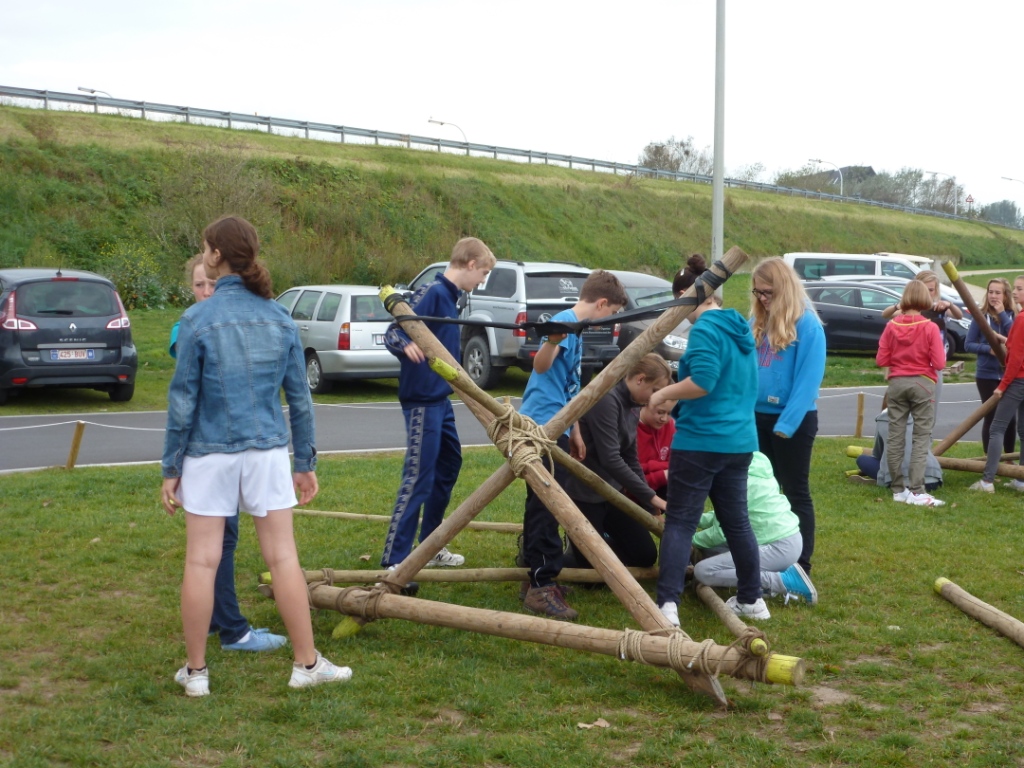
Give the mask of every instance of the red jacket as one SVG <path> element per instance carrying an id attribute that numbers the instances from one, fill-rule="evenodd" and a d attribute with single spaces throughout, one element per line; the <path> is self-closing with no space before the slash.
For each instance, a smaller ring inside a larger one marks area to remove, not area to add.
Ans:
<path id="1" fill-rule="evenodd" d="M 672 441 L 676 430 L 674 421 L 670 420 L 661 429 L 655 429 L 640 421 L 637 428 L 637 448 L 638 458 L 648 484 L 652 489 L 656 491 L 667 486 L 667 479 L 664 471 L 668 469 Z"/>
<path id="2" fill-rule="evenodd" d="M 1007 349 L 1005 372 L 998 387 L 999 391 L 1004 391 L 1015 378 L 1024 378 L 1024 312 L 1020 312 L 1014 322 L 1007 337 L 1006 345 Z"/>
<path id="3" fill-rule="evenodd" d="M 936 325 L 921 315 L 901 315 L 896 317 L 887 324 L 880 339 L 876 360 L 877 365 L 890 368 L 887 378 L 910 376 L 925 376 L 933 381 L 937 381 L 938 373 L 945 365 L 945 354 L 940 331 Z"/>

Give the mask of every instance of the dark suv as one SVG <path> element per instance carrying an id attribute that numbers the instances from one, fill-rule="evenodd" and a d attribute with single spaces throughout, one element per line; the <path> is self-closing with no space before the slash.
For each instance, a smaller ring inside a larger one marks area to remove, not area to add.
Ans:
<path id="1" fill-rule="evenodd" d="M 25 268 L 0 269 L 0 404 L 4 403 L 12 392 L 47 386 L 97 389 L 108 393 L 114 402 L 128 401 L 133 397 L 137 365 L 137 353 L 132 338 L 129 319 L 113 284 L 103 276 L 83 271 Z"/>
<path id="2" fill-rule="evenodd" d="M 498 260 L 485 282 L 462 298 L 460 317 L 488 322 L 517 323 L 548 320 L 560 311 L 573 307 L 578 300 L 581 287 L 592 271 L 579 265 L 561 262 L 530 262 Z M 463 326 L 461 334 L 462 365 L 472 380 L 484 389 L 495 387 L 505 370 L 512 365 L 529 372 L 542 341 L 535 330 L 516 330 L 488 327 Z M 585 383 L 591 374 L 618 354 L 618 326 L 606 325 L 587 329 L 583 333 L 582 374 Z M 411 282 L 410 289 L 415 290 L 445 271 L 448 262 L 436 262 L 425 269 Z"/>

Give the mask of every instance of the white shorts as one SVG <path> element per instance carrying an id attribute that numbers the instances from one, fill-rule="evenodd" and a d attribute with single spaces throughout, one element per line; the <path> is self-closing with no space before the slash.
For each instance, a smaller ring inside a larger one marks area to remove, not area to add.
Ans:
<path id="1" fill-rule="evenodd" d="M 185 456 L 178 497 L 187 512 L 201 516 L 230 517 L 243 510 L 254 517 L 266 517 L 268 510 L 288 509 L 297 505 L 288 450 L 284 446 L 267 450 L 250 449 L 235 453 L 216 453 L 198 457 Z"/>

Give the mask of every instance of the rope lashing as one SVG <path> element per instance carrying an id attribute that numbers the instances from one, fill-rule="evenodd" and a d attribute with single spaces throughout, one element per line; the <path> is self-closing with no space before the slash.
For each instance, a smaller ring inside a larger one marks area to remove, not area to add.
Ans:
<path id="1" fill-rule="evenodd" d="M 509 404 L 503 404 L 503 412 L 487 425 L 487 435 L 507 459 L 513 472 L 517 477 L 521 477 L 529 464 L 546 456 L 551 464 L 551 473 L 555 473 L 551 453 L 557 442 L 549 438 L 544 429 L 530 418 L 518 412 Z"/>
<path id="2" fill-rule="evenodd" d="M 378 604 L 383 595 L 388 594 L 388 590 L 382 584 L 371 588 L 363 585 L 350 586 L 340 590 L 335 597 L 333 609 L 343 614 L 349 613 L 342 607 L 346 597 L 351 593 L 359 593 L 365 597 L 360 605 L 359 617 L 369 621 L 378 619 Z"/>
<path id="3" fill-rule="evenodd" d="M 617 646 L 617 655 L 620 660 L 648 663 L 642 651 L 642 642 L 646 636 L 665 635 L 668 639 L 667 652 L 668 664 L 673 670 L 681 673 L 691 671 L 695 668 L 701 673 L 715 678 L 719 677 L 728 650 L 735 648 L 744 658 L 739 662 L 742 668 L 750 668 L 752 680 L 765 681 L 769 653 L 759 657 L 749 651 L 750 641 L 759 638 L 767 641 L 762 631 L 753 627 L 733 641 L 721 655 L 717 663 L 713 662 L 710 654 L 716 646 L 715 640 L 708 639 L 701 642 L 696 654 L 685 651 L 686 646 L 694 642 L 690 636 L 680 628 L 673 627 L 645 632 L 625 628 Z"/>

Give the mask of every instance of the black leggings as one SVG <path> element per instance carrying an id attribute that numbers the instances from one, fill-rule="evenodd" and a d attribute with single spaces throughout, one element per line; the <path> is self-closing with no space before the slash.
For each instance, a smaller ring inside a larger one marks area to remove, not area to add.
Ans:
<path id="1" fill-rule="evenodd" d="M 991 379 L 976 379 L 976 384 L 982 403 L 991 398 L 1000 381 Z M 1016 419 L 1014 418 L 1008 423 L 1003 442 L 1003 453 L 1013 453 L 1016 441 Z M 982 441 L 984 450 L 987 454 L 990 436 L 990 429 L 995 413 L 996 408 L 992 408 L 984 417 L 982 428 Z"/>
<path id="2" fill-rule="evenodd" d="M 650 533 L 637 521 L 607 502 L 589 503 L 576 501 L 577 506 L 594 528 L 610 547 L 622 564 L 628 567 L 652 567 L 657 560 L 658 551 Z M 574 543 L 575 557 L 575 567 L 584 568 L 592 568 L 591 564 Z"/>

